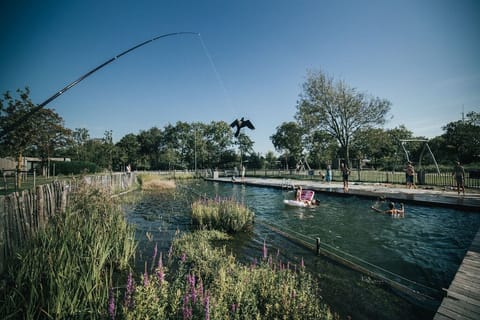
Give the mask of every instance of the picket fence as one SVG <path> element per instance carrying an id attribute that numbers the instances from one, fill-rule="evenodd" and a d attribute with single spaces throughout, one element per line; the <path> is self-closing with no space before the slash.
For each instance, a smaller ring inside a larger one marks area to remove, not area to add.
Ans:
<path id="1" fill-rule="evenodd" d="M 21 245 L 39 230 L 43 228 L 47 225 L 50 218 L 60 212 L 64 212 L 67 206 L 71 193 L 75 191 L 80 183 L 85 183 L 90 186 L 97 188 L 106 188 L 113 194 L 132 189 L 136 181 L 136 177 L 135 173 L 128 174 L 122 173 L 113 173 L 115 174 L 92 176 L 86 176 L 78 180 L 60 181 L 56 181 L 52 183 L 38 186 L 34 189 L 15 192 L 4 196 L 0 196 L 0 275 L 4 270 L 8 257 L 12 256 Z"/>

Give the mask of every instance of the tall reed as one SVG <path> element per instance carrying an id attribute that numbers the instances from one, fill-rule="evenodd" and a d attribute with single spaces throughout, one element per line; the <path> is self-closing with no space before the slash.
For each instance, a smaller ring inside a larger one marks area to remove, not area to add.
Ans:
<path id="1" fill-rule="evenodd" d="M 8 283 L 5 289 L 0 294 L 0 318 L 20 318 L 24 319 L 53 318 L 99 318 L 107 315 L 106 304 L 109 298 L 109 290 L 112 286 L 112 280 L 115 270 L 123 270 L 128 267 L 136 249 L 133 227 L 127 225 L 120 207 L 111 199 L 109 194 L 99 189 L 94 189 L 82 186 L 74 196 L 67 211 L 56 215 L 44 230 L 39 232 L 16 256 L 9 266 L 7 275 Z"/>
<path id="2" fill-rule="evenodd" d="M 232 198 L 223 198 L 217 197 L 213 199 L 206 198 L 195 201 L 192 205 L 192 217 L 193 223 L 205 229 L 215 229 L 231 233 L 240 231 L 253 223 L 254 217 L 254 213 L 249 208 Z"/>

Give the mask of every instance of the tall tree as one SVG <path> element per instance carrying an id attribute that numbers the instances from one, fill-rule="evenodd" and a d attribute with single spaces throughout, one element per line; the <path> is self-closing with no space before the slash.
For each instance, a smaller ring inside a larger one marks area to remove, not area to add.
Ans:
<path id="1" fill-rule="evenodd" d="M 63 119 L 51 109 L 43 109 L 23 119 L 24 116 L 30 113 L 36 106 L 30 99 L 30 91 L 28 87 L 23 90 L 18 88 L 17 93 L 18 97 L 14 98 L 8 91 L 3 94 L 3 99 L 0 99 L 0 128 L 4 129 L 9 129 L 0 140 L 0 149 L 2 154 L 7 155 L 15 155 L 18 160 L 17 171 L 23 170 L 22 166 L 24 153 L 29 148 L 37 149 L 37 151 L 49 154 L 55 146 L 57 146 L 65 141 L 65 135 L 68 135 L 68 130 L 63 127 Z M 18 175 L 18 185 L 21 185 L 21 175 Z M 19 122 L 20 118 L 23 121 Z"/>
<path id="2" fill-rule="evenodd" d="M 451 156 L 451 160 L 458 160 L 464 163 L 469 163 L 480 160 L 480 113 L 474 112 L 468 112 L 465 120 L 456 121 L 448 123 L 443 129 L 445 132 L 442 136 L 445 140 L 446 144 L 445 146 Z"/>
<path id="3" fill-rule="evenodd" d="M 284 153 L 285 159 L 291 159 L 291 161 L 286 160 L 286 163 L 293 165 L 301 158 L 303 150 L 303 144 L 302 140 L 304 131 L 296 122 L 284 122 L 276 128 L 276 131 L 270 138 L 275 149 L 277 152 Z"/>
<path id="4" fill-rule="evenodd" d="M 333 78 L 328 76 L 323 72 L 308 72 L 307 79 L 303 86 L 303 91 L 300 95 L 300 99 L 297 105 L 297 109 L 296 118 L 299 122 L 301 126 L 309 132 L 313 130 L 324 130 L 337 140 L 342 149 L 348 162 L 350 157 L 349 152 L 352 137 L 360 130 L 385 124 L 385 118 L 390 109 L 391 104 L 388 100 L 375 97 L 370 97 L 354 88 L 352 88 L 342 81 L 335 82 Z"/>

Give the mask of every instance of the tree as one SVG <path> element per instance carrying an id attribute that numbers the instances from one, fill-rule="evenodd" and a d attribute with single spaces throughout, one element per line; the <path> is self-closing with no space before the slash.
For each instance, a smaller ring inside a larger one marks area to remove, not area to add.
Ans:
<path id="1" fill-rule="evenodd" d="M 34 113 L 30 113 L 36 106 L 29 97 L 30 91 L 27 86 L 24 90 L 18 89 L 17 92 L 18 98 L 14 98 L 8 91 L 3 94 L 3 99 L 0 99 L 0 128 L 8 131 L 2 131 L 3 136 L 0 139 L 0 150 L 3 155 L 15 155 L 18 160 L 17 170 L 22 172 L 23 155 L 28 148 L 35 149 L 39 152 L 50 154 L 56 146 L 63 144 L 66 135 L 68 135 L 68 130 L 63 127 L 63 119 L 51 109 L 43 109 Z M 21 175 L 18 175 L 17 185 L 21 185 Z"/>
<path id="2" fill-rule="evenodd" d="M 291 159 L 291 161 L 286 161 L 291 165 L 296 163 L 301 158 L 303 150 L 303 145 L 302 141 L 303 135 L 303 129 L 295 122 L 284 122 L 276 128 L 276 131 L 270 138 L 275 148 L 275 150 L 281 153 L 284 153 L 285 159 Z"/>
<path id="3" fill-rule="evenodd" d="M 450 156 L 450 160 L 458 160 L 463 163 L 469 163 L 480 160 L 480 113 L 474 112 L 468 112 L 466 118 L 468 119 L 448 123 L 443 129 L 445 132 L 442 136 L 446 143 L 444 148 L 447 148 L 447 152 Z"/>
<path id="4" fill-rule="evenodd" d="M 297 109 L 296 118 L 300 125 L 308 132 L 315 130 L 324 130 L 337 140 L 348 162 L 350 157 L 349 150 L 353 138 L 360 130 L 385 124 L 385 118 L 390 109 L 391 104 L 388 100 L 375 97 L 370 97 L 363 93 L 358 92 L 357 89 L 350 87 L 342 81 L 334 82 L 333 78 L 320 71 L 321 72 L 309 72 L 306 81 L 303 85 L 303 91 L 297 104 Z"/>
<path id="5" fill-rule="evenodd" d="M 87 157 L 86 151 L 85 148 L 86 143 L 90 140 L 90 136 L 87 128 L 76 128 L 72 133 L 72 138 L 71 142 L 72 142 L 71 148 L 73 149 L 73 153 L 75 154 L 76 160 L 86 161 Z"/>
<path id="6" fill-rule="evenodd" d="M 116 145 L 117 149 L 119 153 L 119 158 L 118 160 L 120 167 L 124 167 L 129 164 L 132 168 L 137 169 L 137 162 L 139 157 L 138 154 L 140 149 L 140 145 L 137 136 L 134 134 L 130 133 L 121 138 L 119 142 Z"/>

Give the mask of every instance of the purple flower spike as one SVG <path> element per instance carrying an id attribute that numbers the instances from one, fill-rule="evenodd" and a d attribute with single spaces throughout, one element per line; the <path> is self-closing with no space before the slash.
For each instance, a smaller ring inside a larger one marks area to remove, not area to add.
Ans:
<path id="1" fill-rule="evenodd" d="M 264 239 L 263 250 L 263 259 L 266 260 L 267 258 L 267 251 L 266 242 Z"/>
<path id="2" fill-rule="evenodd" d="M 210 320 L 210 298 L 208 294 L 207 294 L 205 298 L 205 320 Z"/>
<path id="3" fill-rule="evenodd" d="M 160 286 L 163 283 L 165 275 L 164 274 L 162 258 L 162 253 L 160 253 L 157 269 L 157 272 L 156 272 L 158 280 L 159 280 Z"/>
<path id="4" fill-rule="evenodd" d="M 186 254 L 185 251 L 182 255 L 181 259 L 182 263 L 185 263 L 186 261 Z"/>
<path id="5" fill-rule="evenodd" d="M 124 304 L 128 309 L 132 309 L 134 305 L 133 306 L 134 301 L 133 300 L 133 296 L 135 289 L 132 274 L 130 271 L 128 278 L 127 279 L 126 291 L 125 292 Z"/>
<path id="6" fill-rule="evenodd" d="M 157 254 L 158 249 L 157 248 L 157 244 L 156 242 L 154 249 L 153 257 L 153 261 L 155 261 Z"/>
<path id="7" fill-rule="evenodd" d="M 144 287 L 147 287 L 149 284 L 149 278 L 148 273 L 146 267 L 145 270 L 143 277 L 143 281 Z"/>
<path id="8" fill-rule="evenodd" d="M 301 266 L 300 264 L 301 268 L 304 268 L 305 267 L 304 262 L 303 256 L 301 259 Z"/>
<path id="9" fill-rule="evenodd" d="M 115 318 L 115 299 L 114 295 L 113 288 L 110 288 L 109 291 L 109 300 L 108 311 L 111 319 L 114 320 Z"/>

